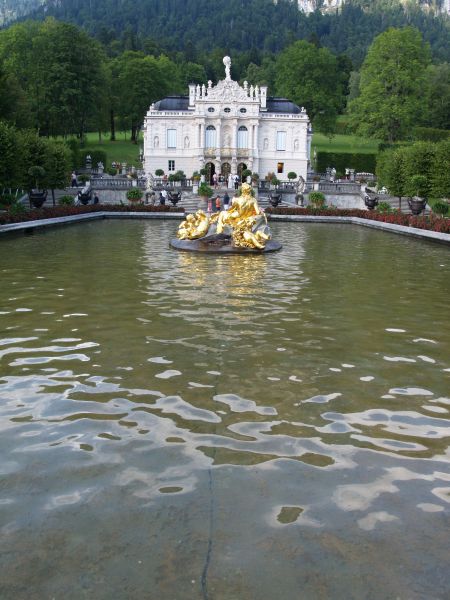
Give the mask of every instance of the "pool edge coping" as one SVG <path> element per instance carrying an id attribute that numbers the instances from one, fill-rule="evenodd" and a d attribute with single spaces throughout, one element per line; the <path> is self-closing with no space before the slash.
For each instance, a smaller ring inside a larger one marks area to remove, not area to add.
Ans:
<path id="1" fill-rule="evenodd" d="M 350 216 L 327 216 L 305 215 L 270 215 L 270 221 L 291 222 L 304 222 L 323 223 L 354 224 L 431 241 L 450 245 L 450 234 L 421 229 Z M 0 234 L 31 230 L 92 220 L 109 219 L 165 219 L 173 220 L 185 218 L 185 213 L 151 212 L 147 213 L 139 212 L 129 212 L 99 211 L 99 212 L 44 219 L 10 224 L 0 225 Z"/>

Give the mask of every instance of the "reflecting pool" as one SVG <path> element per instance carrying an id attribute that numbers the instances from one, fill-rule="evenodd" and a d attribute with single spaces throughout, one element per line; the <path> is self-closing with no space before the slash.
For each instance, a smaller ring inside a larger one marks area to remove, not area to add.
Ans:
<path id="1" fill-rule="evenodd" d="M 0 289 L 0 567 L 1 600 L 86 599 L 216 600 L 445 599 L 450 596 L 450 419 L 449 250 L 445 247 L 354 226 L 272 223 L 274 237 L 283 244 L 282 252 L 263 256 L 192 255 L 168 249 L 178 222 L 103 221 L 1 240 Z"/>

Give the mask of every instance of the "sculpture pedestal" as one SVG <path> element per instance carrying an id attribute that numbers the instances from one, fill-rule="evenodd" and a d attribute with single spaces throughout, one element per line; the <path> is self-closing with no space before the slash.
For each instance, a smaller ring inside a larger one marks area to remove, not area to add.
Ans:
<path id="1" fill-rule="evenodd" d="M 281 249 L 282 245 L 278 242 L 270 240 L 266 243 L 265 248 L 261 250 L 252 248 L 248 248 L 236 247 L 229 243 L 221 241 L 213 242 L 206 242 L 201 239 L 195 240 L 188 240 L 172 239 L 170 242 L 170 246 L 175 249 L 183 251 L 209 253 L 232 254 L 264 254 L 274 252 Z"/>

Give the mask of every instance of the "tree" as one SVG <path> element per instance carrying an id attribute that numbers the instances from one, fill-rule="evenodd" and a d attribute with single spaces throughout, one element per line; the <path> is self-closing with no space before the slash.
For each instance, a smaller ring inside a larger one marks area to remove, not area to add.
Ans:
<path id="1" fill-rule="evenodd" d="M 192 62 L 188 62 L 180 65 L 180 72 L 181 86 L 185 92 L 186 91 L 190 83 L 202 84 L 206 82 L 207 78 L 205 70 L 203 66 Z"/>
<path id="2" fill-rule="evenodd" d="M 426 81 L 425 72 L 430 60 L 430 51 L 428 45 L 423 42 L 420 32 L 416 28 L 408 27 L 400 30 L 392 28 L 378 36 L 370 47 L 366 58 L 361 69 L 360 88 L 360 95 L 350 103 L 352 125 L 359 134 L 379 138 L 391 142 L 406 138 L 419 119 L 424 108 L 423 93 Z"/>
<path id="3" fill-rule="evenodd" d="M 63 143 L 50 140 L 45 140 L 45 159 L 44 159 L 46 175 L 46 186 L 51 189 L 52 193 L 53 205 L 55 205 L 55 189 L 64 188 L 69 182 L 69 178 L 71 166 L 71 154 L 69 148 Z"/>
<path id="4" fill-rule="evenodd" d="M 29 101 L 35 127 L 44 135 L 66 134 L 76 132 L 81 137 L 85 134 L 88 116 L 97 114 L 97 109 L 105 84 L 103 65 L 105 57 L 100 45 L 77 27 L 48 18 L 42 23 L 27 23 L 14 26 L 0 34 L 0 58 L 7 73 L 14 75 Z"/>
<path id="5" fill-rule="evenodd" d="M 322 132 L 329 133 L 333 131 L 339 107 L 343 104 L 343 95 L 342 82 L 338 67 L 338 60 L 327 48 L 319 48 L 305 41 L 298 41 L 282 52 L 277 61 L 276 93 L 284 96 L 305 107 L 315 127 Z"/>
<path id="6" fill-rule="evenodd" d="M 431 197 L 440 198 L 450 198 L 450 139 L 436 144 L 435 155 L 435 160 L 431 172 L 431 188 L 430 193 Z"/>
<path id="7" fill-rule="evenodd" d="M 444 63 L 436 65 L 430 65 L 427 70 L 426 74 L 428 91 L 428 105 L 424 115 L 424 123 L 430 127 L 444 129 L 450 129 L 450 63 Z"/>
<path id="8" fill-rule="evenodd" d="M 26 126 L 31 125 L 31 120 L 30 109 L 26 95 L 21 87 L 17 78 L 14 73 L 7 72 L 4 68 L 0 60 L 0 118 L 15 125 L 22 126 Z"/>
<path id="9" fill-rule="evenodd" d="M 4 188 L 14 188 L 20 186 L 20 143 L 18 138 L 17 131 L 13 126 L 0 120 L 0 191 Z"/>
<path id="10" fill-rule="evenodd" d="M 436 144 L 431 142 L 417 142 L 408 146 L 402 146 L 379 153 L 377 160 L 377 174 L 379 185 L 385 185 L 393 195 L 401 197 L 416 194 L 417 185 L 420 180 L 421 195 L 433 198 L 450 198 L 450 141 L 446 140 Z"/>
<path id="11" fill-rule="evenodd" d="M 113 83 L 113 94 L 117 101 L 117 109 L 119 116 L 131 129 L 131 140 L 137 144 L 137 132 L 151 103 L 162 98 L 167 93 L 176 91 L 180 86 L 177 67 L 173 62 L 163 55 L 159 57 L 147 56 L 140 52 L 127 51 L 113 61 L 112 71 Z"/>
<path id="12" fill-rule="evenodd" d="M 377 158 L 377 165 L 376 170 L 378 183 L 378 187 L 382 186 L 386 186 L 390 194 L 399 198 L 401 209 L 401 198 L 406 195 L 405 187 L 406 185 L 405 161 L 403 148 L 396 148 L 387 150 L 379 154 Z"/>

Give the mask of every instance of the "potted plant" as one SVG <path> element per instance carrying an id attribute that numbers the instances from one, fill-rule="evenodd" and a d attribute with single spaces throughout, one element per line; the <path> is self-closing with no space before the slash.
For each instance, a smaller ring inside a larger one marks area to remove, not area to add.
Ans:
<path id="1" fill-rule="evenodd" d="M 324 195 L 322 192 L 314 191 L 309 194 L 309 203 L 316 209 L 323 209 L 325 206 L 325 202 L 326 200 Z"/>
<path id="2" fill-rule="evenodd" d="M 164 171 L 161 169 L 156 169 L 155 172 L 155 176 L 158 177 L 163 177 L 164 175 Z"/>
<path id="3" fill-rule="evenodd" d="M 271 187 L 274 187 L 272 188 L 276 189 L 278 185 L 279 187 L 280 182 L 274 175 L 270 181 Z"/>
<path id="4" fill-rule="evenodd" d="M 41 208 L 45 201 L 47 196 L 48 191 L 42 188 L 45 178 L 46 173 L 44 168 L 40 166 L 35 166 L 29 167 L 28 174 L 33 180 L 35 184 L 35 187 L 31 189 L 28 193 L 30 203 L 33 207 L 37 208 Z"/>
<path id="5" fill-rule="evenodd" d="M 137 188 L 132 188 L 127 191 L 126 196 L 128 201 L 132 203 L 132 204 L 141 202 L 143 195 L 143 193 L 141 189 Z"/>
<path id="6" fill-rule="evenodd" d="M 179 170 L 169 176 L 169 182 L 175 183 L 176 185 L 180 186 L 182 181 L 186 179 L 186 175 L 185 174 L 182 170 Z"/>
<path id="7" fill-rule="evenodd" d="M 427 197 L 429 186 L 427 177 L 422 175 L 413 175 L 406 184 L 406 193 L 410 196 L 407 201 L 413 215 L 419 215 L 425 209 L 427 201 Z"/>
<path id="8" fill-rule="evenodd" d="M 201 168 L 200 171 L 200 180 L 202 183 L 205 182 L 205 178 L 207 174 L 207 169 L 205 168 Z"/>
<path id="9" fill-rule="evenodd" d="M 241 178 L 244 183 L 245 181 L 250 184 L 251 179 L 252 171 L 249 169 L 244 169 L 242 172 Z"/>
<path id="10" fill-rule="evenodd" d="M 201 200 L 199 204 L 199 208 L 203 210 L 207 208 L 207 203 L 209 198 L 213 195 L 213 191 L 211 187 L 204 182 L 202 182 L 199 187 L 198 192 L 199 197 L 200 196 Z"/>
<path id="11" fill-rule="evenodd" d="M 291 184 L 293 180 L 297 178 L 297 173 L 292 171 L 290 172 L 288 172 L 287 177 Z"/>

